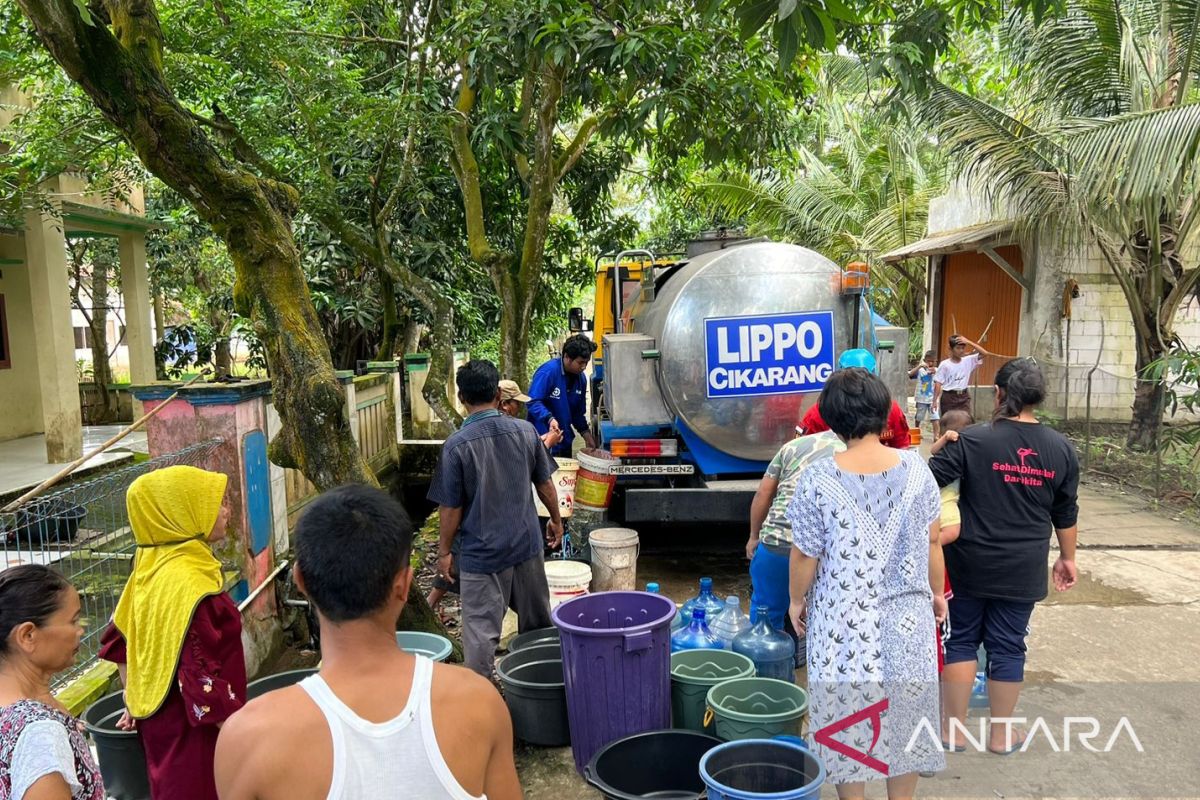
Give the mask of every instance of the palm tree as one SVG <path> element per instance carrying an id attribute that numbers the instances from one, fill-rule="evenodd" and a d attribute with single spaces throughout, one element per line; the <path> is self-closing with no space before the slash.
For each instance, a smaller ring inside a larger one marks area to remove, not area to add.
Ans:
<path id="1" fill-rule="evenodd" d="M 751 233 L 807 246 L 842 264 L 894 249 L 921 238 L 925 232 L 929 200 L 945 189 L 943 162 L 933 140 L 904 121 L 890 118 L 872 106 L 861 67 L 847 58 L 828 57 L 817 77 L 816 122 L 806 138 L 810 145 L 797 151 L 795 171 L 760 173 L 737 172 L 701 176 L 693 186 L 694 196 L 727 219 L 743 221 Z M 924 265 L 919 259 L 906 264 L 874 266 L 872 279 L 886 290 L 880 304 L 896 323 L 907 327 L 920 323 L 925 291 Z"/>
<path id="2" fill-rule="evenodd" d="M 1155 445 L 1164 410 L 1164 383 L 1146 370 L 1178 341 L 1172 327 L 1177 311 L 1196 291 L 1200 274 L 1196 246 L 1198 155 L 1200 151 L 1200 106 L 1194 86 L 1200 69 L 1200 0 L 1068 0 L 1063 16 L 1036 26 L 1022 18 L 1013 18 L 1007 32 L 1007 53 L 1018 62 L 1020 78 L 1009 104 L 1016 113 L 977 100 L 944 85 L 935 85 L 926 110 L 938 120 L 941 139 L 969 179 L 1009 209 L 1030 234 L 1055 236 L 1062 245 L 1096 247 L 1120 285 L 1133 319 L 1138 373 L 1128 445 L 1146 450 Z"/>

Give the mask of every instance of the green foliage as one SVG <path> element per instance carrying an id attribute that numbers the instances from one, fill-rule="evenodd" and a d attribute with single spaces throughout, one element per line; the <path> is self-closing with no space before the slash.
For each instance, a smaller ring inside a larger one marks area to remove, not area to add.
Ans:
<path id="1" fill-rule="evenodd" d="M 795 151 L 795 168 L 749 172 L 728 169 L 696 176 L 692 192 L 715 215 L 747 224 L 750 235 L 761 235 L 810 247 L 843 265 L 855 260 L 867 260 L 921 238 L 925 232 L 929 200 L 946 188 L 942 156 L 925 132 L 902 116 L 873 108 L 862 68 L 846 58 L 829 58 L 817 74 L 819 97 L 811 117 L 797 124 L 804 128 L 806 143 Z M 911 328 L 922 316 L 925 284 L 923 264 L 918 260 L 905 266 L 874 264 L 872 272 L 881 312 L 898 324 Z"/>
<path id="2" fill-rule="evenodd" d="M 1145 372 L 1146 379 L 1161 382 L 1165 387 L 1165 408 L 1170 418 L 1182 414 L 1191 417 L 1164 428 L 1162 443 L 1190 448 L 1196 458 L 1200 458 L 1200 390 L 1200 348 L 1192 348 L 1179 344 L 1150 365 Z"/>
<path id="3" fill-rule="evenodd" d="M 89 174 L 94 190 L 109 200 L 124 200 L 145 173 L 126 145 L 96 112 L 80 90 L 37 42 L 16 3 L 1 3 L 0 8 L 0 87 L 10 90 L 0 106 L 0 120 L 11 113 L 12 119 L 0 128 L 0 225 L 19 225 L 25 206 L 43 203 L 38 188 L 41 183 L 67 170 Z"/>
<path id="4" fill-rule="evenodd" d="M 1200 22 L 1198 0 L 1120 0 L 1108 3 L 1070 0 L 1062 17 L 1037 26 L 1019 14 L 1012 19 L 1004 40 L 1020 74 L 1004 105 L 988 103 L 943 85 L 935 86 L 923 110 L 940 123 L 939 136 L 974 184 L 1026 229 L 1072 247 L 1090 246 L 1099 250 L 1124 293 L 1134 325 L 1138 372 L 1161 357 L 1174 338 L 1174 315 L 1200 283 L 1195 224 L 1200 207 L 1196 192 L 1200 146 L 1200 105 L 1194 79 L 1199 68 L 1190 55 Z M 1152 448 L 1160 422 L 1163 384 L 1159 380 L 1136 392 L 1129 445 Z"/>
<path id="5" fill-rule="evenodd" d="M 905 91 L 922 91 L 927 88 L 941 56 L 951 49 L 955 34 L 988 29 L 1012 10 L 1027 15 L 1036 22 L 1061 11 L 1062 0 L 1022 0 L 1005 4 L 974 0 L 891 0 L 885 3 L 870 0 L 710 0 L 704 4 L 708 13 L 717 14 L 730 5 L 736 10 L 743 39 L 770 27 L 782 68 L 787 69 L 802 46 L 811 50 L 832 50 L 837 43 L 865 59 L 873 76 L 888 78 Z"/>

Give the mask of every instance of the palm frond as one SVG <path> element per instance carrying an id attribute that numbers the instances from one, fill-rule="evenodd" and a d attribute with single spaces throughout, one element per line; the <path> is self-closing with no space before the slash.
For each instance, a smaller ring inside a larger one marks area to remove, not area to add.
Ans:
<path id="1" fill-rule="evenodd" d="M 866 93 L 869 84 L 867 66 L 859 59 L 851 55 L 832 53 L 822 57 L 818 79 L 828 92 L 836 94 L 840 98 L 861 96 Z"/>
<path id="2" fill-rule="evenodd" d="M 1063 138 L 1063 146 L 1075 168 L 1075 190 L 1091 208 L 1153 207 L 1162 212 L 1175 212 L 1194 194 L 1197 160 L 1200 155 L 1200 102 L 1189 105 L 1121 115 L 1097 122 L 1075 122 Z"/>
<path id="3" fill-rule="evenodd" d="M 1200 76 L 1200 0 L 1164 0 L 1167 21 L 1170 27 L 1170 33 L 1175 45 L 1174 52 L 1176 56 L 1171 69 L 1172 74 L 1179 76 L 1179 83 L 1176 89 L 1175 105 L 1181 105 L 1187 102 L 1187 91 L 1190 81 L 1194 78 Z"/>
<path id="4" fill-rule="evenodd" d="M 1053 107 L 1068 115 L 1099 116 L 1122 112 L 1129 109 L 1128 85 L 1124 71 L 1125 26 L 1119 0 L 1077 0 L 1069 5 L 1066 15 L 1035 25 L 1027 16 L 1016 14 L 1011 17 L 1005 40 L 1007 48 L 1021 65 L 1025 84 L 1031 84 L 1035 100 Z"/>
<path id="5" fill-rule="evenodd" d="M 935 84 L 923 109 L 937 123 L 940 140 L 960 166 L 963 176 L 997 204 L 1006 206 L 1010 215 L 1030 221 L 1049 220 L 1062 213 L 1069 203 L 1066 166 L 1070 157 L 1053 140 L 1038 130 L 982 101 L 975 99 L 942 84 Z"/>

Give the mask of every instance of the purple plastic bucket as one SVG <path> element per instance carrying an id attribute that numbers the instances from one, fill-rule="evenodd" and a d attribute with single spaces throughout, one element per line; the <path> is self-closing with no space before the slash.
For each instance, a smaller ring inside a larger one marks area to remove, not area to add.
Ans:
<path id="1" fill-rule="evenodd" d="M 670 623 L 677 610 L 672 600 L 657 594 L 620 591 L 589 594 L 563 603 L 552 611 L 553 622 L 560 631 L 565 689 L 573 754 L 577 769 L 581 774 L 596 752 L 613 741 L 641 732 L 670 728 L 671 705 L 670 672 Z"/>

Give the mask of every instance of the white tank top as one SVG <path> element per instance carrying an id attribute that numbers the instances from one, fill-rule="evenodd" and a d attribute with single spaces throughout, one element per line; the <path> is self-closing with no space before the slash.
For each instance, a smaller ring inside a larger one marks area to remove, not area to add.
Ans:
<path id="1" fill-rule="evenodd" d="M 486 796 L 473 797 L 459 784 L 446 763 L 436 741 L 431 711 L 432 660 L 417 655 L 413 681 L 405 708 L 394 719 L 381 723 L 373 723 L 359 717 L 335 695 L 319 674 L 308 677 L 299 684 L 322 711 L 330 730 L 333 748 L 333 770 L 328 800 L 374 800 L 378 798 L 421 798 L 425 800 L 486 800 Z"/>

